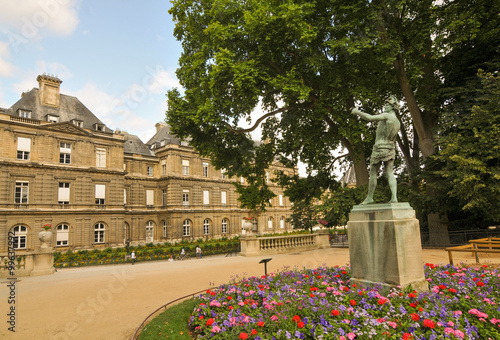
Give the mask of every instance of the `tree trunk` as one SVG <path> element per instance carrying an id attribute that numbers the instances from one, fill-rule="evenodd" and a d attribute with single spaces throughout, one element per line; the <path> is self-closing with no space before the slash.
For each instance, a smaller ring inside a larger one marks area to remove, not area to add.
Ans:
<path id="1" fill-rule="evenodd" d="M 367 185 L 369 180 L 368 166 L 364 154 L 364 145 L 360 142 L 353 143 L 349 140 L 347 138 L 343 138 L 342 142 L 344 146 L 349 152 L 349 156 L 354 165 L 354 167 L 356 178 L 356 186 L 360 186 Z"/>

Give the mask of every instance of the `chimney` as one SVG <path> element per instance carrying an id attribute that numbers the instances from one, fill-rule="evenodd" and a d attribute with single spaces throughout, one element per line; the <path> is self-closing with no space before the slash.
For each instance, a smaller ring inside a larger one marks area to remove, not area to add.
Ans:
<path id="1" fill-rule="evenodd" d="M 60 96 L 60 84 L 63 82 L 58 78 L 51 75 L 44 74 L 38 76 L 37 80 L 39 84 L 39 91 L 40 101 L 42 105 L 47 106 L 59 108 Z"/>
<path id="2" fill-rule="evenodd" d="M 157 132 L 164 127 L 167 126 L 166 124 L 162 122 L 159 122 L 155 124 L 156 129 L 156 133 Z"/>

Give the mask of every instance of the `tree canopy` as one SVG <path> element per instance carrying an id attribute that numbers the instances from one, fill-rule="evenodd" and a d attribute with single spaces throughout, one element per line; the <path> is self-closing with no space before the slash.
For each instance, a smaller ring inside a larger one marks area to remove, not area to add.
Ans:
<path id="1" fill-rule="evenodd" d="M 484 14 L 499 6 L 478 0 L 469 17 L 464 2 L 446 1 L 438 5 L 431 0 L 351 0 L 288 0 L 284 1 L 262 0 L 174 0 L 170 12 L 176 22 L 174 34 L 183 44 L 177 75 L 183 90 L 169 90 L 167 120 L 178 137 L 190 138 L 190 142 L 202 155 L 210 157 L 216 167 L 228 169 L 228 174 L 247 177 L 250 186 L 237 188 L 243 194 L 242 203 L 249 209 L 263 208 L 271 195 L 265 183 L 265 169 L 277 159 L 286 166 L 295 167 L 300 160 L 307 165 L 307 179 L 283 175 L 279 176 L 280 184 L 286 187 L 291 198 L 306 201 L 327 188 L 333 193 L 340 188 L 334 174 L 346 161 L 354 165 L 358 186 L 368 182 L 366 155 L 373 142 L 370 127 L 349 114 L 354 105 L 362 106 L 365 112 L 376 112 L 389 95 L 397 96 L 403 104 L 399 113 L 403 127 L 397 140 L 405 166 L 414 187 L 422 189 L 417 182 L 417 173 L 423 169 L 421 163 L 436 153 L 435 135 L 445 104 L 445 97 L 439 90 L 445 82 L 440 75 L 455 62 L 452 53 L 485 30 L 498 24 L 498 16 Z M 252 111 L 260 106 L 264 112 L 250 129 L 239 128 L 240 121 L 249 121 Z M 262 129 L 262 142 L 253 142 L 248 133 L 258 127 Z M 471 39 L 465 39 L 455 29 L 461 26 L 471 28 L 464 31 Z M 347 149 L 347 157 L 338 157 L 338 149 Z M 424 190 L 435 196 L 436 185 Z M 483 41 L 493 41 L 495 34 L 489 34 Z M 487 15 L 493 22 L 481 23 Z M 461 14 L 452 20 L 449 14 Z M 305 181 L 313 185 L 301 185 Z"/>

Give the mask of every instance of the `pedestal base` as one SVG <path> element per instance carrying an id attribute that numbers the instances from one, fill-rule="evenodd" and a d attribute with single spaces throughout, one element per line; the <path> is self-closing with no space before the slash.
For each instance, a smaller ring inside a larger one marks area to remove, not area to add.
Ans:
<path id="1" fill-rule="evenodd" d="M 385 292 L 392 288 L 412 286 L 414 290 L 423 291 L 428 290 L 428 284 L 424 275 L 424 264 L 422 258 L 422 253 L 419 223 L 415 217 L 415 213 L 408 203 L 390 203 L 386 204 L 372 204 L 355 206 L 349 216 L 348 228 L 351 270 L 351 283 L 368 287 L 379 287 Z"/>
<path id="2" fill-rule="evenodd" d="M 36 250 L 33 254 L 34 269 L 31 271 L 30 276 L 36 276 L 52 274 L 55 272 L 54 261 L 54 250 L 51 248 L 41 248 Z"/>

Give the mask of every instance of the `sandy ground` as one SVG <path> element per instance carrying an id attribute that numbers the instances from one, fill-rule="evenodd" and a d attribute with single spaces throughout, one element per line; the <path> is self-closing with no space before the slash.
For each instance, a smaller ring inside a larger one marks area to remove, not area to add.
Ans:
<path id="1" fill-rule="evenodd" d="M 130 339 L 135 330 L 150 313 L 168 302 L 189 294 L 245 276 L 260 276 L 264 274 L 264 266 L 258 262 L 264 258 L 273 258 L 267 265 L 268 273 L 288 267 L 311 268 L 323 265 L 346 265 L 349 261 L 348 249 L 332 248 L 293 254 L 254 257 L 211 257 L 175 262 L 164 261 L 119 265 L 82 268 L 62 269 L 52 275 L 20 278 L 15 284 L 15 333 L 8 330 L 9 308 L 8 299 L 10 290 L 5 279 L 0 283 L 0 339 Z M 423 261 L 436 264 L 448 264 L 448 254 L 443 250 L 423 250 Z M 474 257 L 469 253 L 454 253 L 454 262 L 474 263 Z M 481 258 L 481 263 L 500 263 L 500 257 L 485 256 Z"/>

